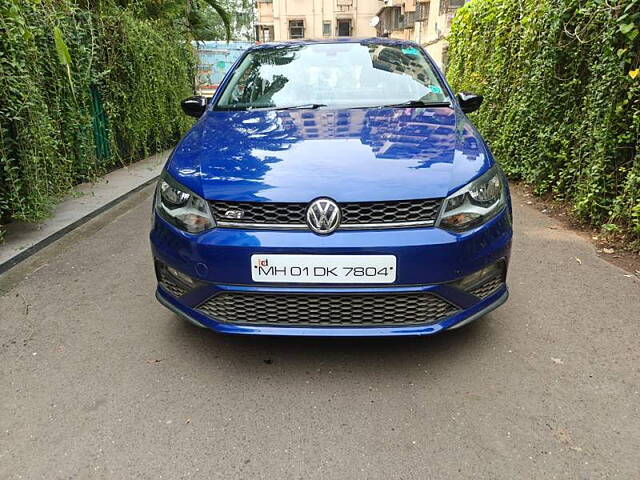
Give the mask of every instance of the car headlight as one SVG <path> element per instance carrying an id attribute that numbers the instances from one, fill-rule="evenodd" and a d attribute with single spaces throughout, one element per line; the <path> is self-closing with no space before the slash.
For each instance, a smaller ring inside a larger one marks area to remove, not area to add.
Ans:
<path id="1" fill-rule="evenodd" d="M 484 174 L 471 182 L 445 199 L 442 211 L 437 223 L 441 228 L 456 231 L 464 231 L 484 223 L 501 211 L 505 203 L 505 191 L 506 185 L 504 177 L 498 167 L 494 166 Z"/>
<path id="2" fill-rule="evenodd" d="M 167 174 L 165 173 L 158 182 L 155 198 L 155 208 L 158 214 L 164 219 L 178 228 L 189 233 L 198 233 L 215 227 L 216 225 L 211 213 L 207 202 L 199 196 L 180 184 Z"/>

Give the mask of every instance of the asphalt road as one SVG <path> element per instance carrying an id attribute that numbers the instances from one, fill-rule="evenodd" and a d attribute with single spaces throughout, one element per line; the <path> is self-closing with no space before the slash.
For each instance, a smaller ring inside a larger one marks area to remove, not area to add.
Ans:
<path id="1" fill-rule="evenodd" d="M 389 340 L 258 338 L 222 336 L 179 322 L 152 297 L 155 285 L 147 238 L 150 198 L 149 188 L 78 229 L 0 277 L 0 479 L 129 479 L 372 479 L 521 478 L 640 479 L 640 282 L 597 257 L 589 242 L 515 198 L 516 230 L 510 274 L 511 297 L 508 303 L 467 330 L 425 338 Z"/>

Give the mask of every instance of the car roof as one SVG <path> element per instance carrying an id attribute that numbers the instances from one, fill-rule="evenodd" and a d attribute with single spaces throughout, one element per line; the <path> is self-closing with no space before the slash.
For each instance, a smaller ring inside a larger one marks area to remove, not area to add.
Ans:
<path id="1" fill-rule="evenodd" d="M 419 47 L 419 45 L 413 41 L 396 39 L 385 37 L 371 37 L 365 38 L 343 37 L 328 37 L 330 38 L 316 39 L 310 39 L 290 40 L 262 43 L 251 46 L 248 50 L 276 48 L 299 45 L 324 44 L 355 43 L 376 44 L 393 46 L 402 45 L 404 46 L 409 45 Z"/>

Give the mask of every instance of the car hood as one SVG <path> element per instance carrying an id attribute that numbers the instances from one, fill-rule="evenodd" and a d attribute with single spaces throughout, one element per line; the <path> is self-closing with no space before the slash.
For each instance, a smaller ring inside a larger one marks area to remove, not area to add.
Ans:
<path id="1" fill-rule="evenodd" d="M 183 139 L 173 152 L 167 168 L 170 174 L 180 182 L 206 199 L 245 201 L 306 202 L 318 197 L 329 197 L 339 202 L 358 201 L 377 201 L 444 197 L 486 170 L 492 161 L 480 136 L 464 115 L 449 108 L 374 108 L 341 110 L 239 111 L 212 111 L 205 114 Z"/>

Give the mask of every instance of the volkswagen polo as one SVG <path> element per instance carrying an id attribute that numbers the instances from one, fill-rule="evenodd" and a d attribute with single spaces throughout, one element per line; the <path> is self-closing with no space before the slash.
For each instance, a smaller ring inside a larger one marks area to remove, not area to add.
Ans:
<path id="1" fill-rule="evenodd" d="M 426 335 L 464 326 L 502 304 L 508 297 L 506 279 L 512 234 L 511 206 L 507 182 L 489 149 L 466 115 L 480 107 L 482 96 L 465 93 L 455 94 L 426 52 L 416 44 L 384 38 L 364 40 L 303 41 L 257 45 L 247 50 L 230 70 L 211 100 L 193 96 L 181 102 L 184 112 L 199 119 L 169 157 L 156 189 L 151 242 L 158 284 L 156 298 L 177 315 L 197 325 L 220 332 L 242 334 L 342 336 Z"/>

